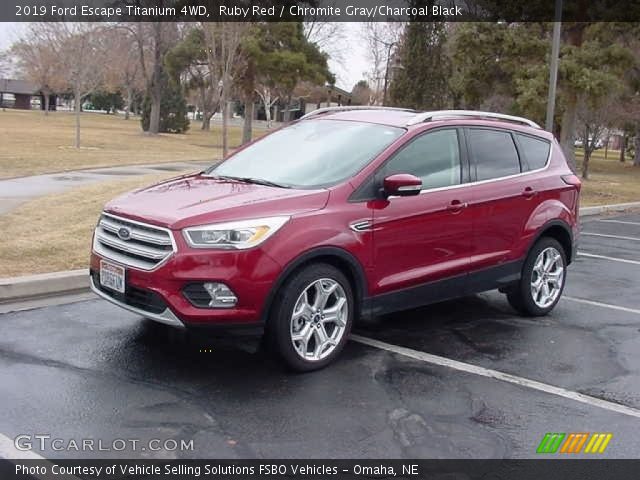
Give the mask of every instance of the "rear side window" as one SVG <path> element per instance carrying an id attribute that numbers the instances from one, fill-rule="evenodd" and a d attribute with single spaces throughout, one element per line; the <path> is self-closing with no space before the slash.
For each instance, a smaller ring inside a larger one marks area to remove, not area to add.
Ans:
<path id="1" fill-rule="evenodd" d="M 409 173 L 422 179 L 422 189 L 429 189 L 459 184 L 461 180 L 461 165 L 457 130 L 451 129 L 445 129 L 425 134 L 415 139 L 397 153 L 384 167 L 385 176 L 397 173 Z"/>
<path id="2" fill-rule="evenodd" d="M 516 134 L 517 140 L 520 146 L 529 168 L 529 170 L 534 170 L 542 168 L 546 165 L 550 149 L 550 144 L 547 140 L 540 139 L 525 135 Z"/>
<path id="3" fill-rule="evenodd" d="M 502 131 L 482 129 L 468 129 L 468 136 L 470 149 L 476 165 L 477 181 L 503 177 L 520 173 L 520 164 L 517 150 L 510 133 Z"/>

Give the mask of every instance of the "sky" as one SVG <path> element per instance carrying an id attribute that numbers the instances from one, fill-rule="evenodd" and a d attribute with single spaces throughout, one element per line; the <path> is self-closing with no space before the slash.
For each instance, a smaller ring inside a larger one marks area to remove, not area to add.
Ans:
<path id="1" fill-rule="evenodd" d="M 344 90 L 351 91 L 353 86 L 364 77 L 364 73 L 368 70 L 367 52 L 360 38 L 359 32 L 361 27 L 361 23 L 354 23 L 346 22 L 341 25 L 344 33 L 344 39 L 343 58 L 340 62 L 330 59 L 329 66 L 336 76 L 337 80 L 336 85 Z M 14 23 L 0 22 L 0 50 L 6 49 L 18 38 L 25 27 L 26 23 Z"/>

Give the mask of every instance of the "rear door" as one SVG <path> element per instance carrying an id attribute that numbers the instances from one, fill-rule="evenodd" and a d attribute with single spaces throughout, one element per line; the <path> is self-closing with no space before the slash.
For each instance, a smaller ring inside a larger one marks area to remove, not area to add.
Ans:
<path id="1" fill-rule="evenodd" d="M 472 272 L 480 274 L 471 276 L 471 290 L 482 290 L 487 283 L 506 283 L 519 273 L 520 247 L 525 226 L 538 204 L 535 176 L 526 172 L 530 169 L 517 146 L 516 134 L 508 130 L 478 127 L 464 129 L 470 157 L 472 182 L 470 211 L 473 219 L 473 243 L 470 258 L 470 268 Z M 483 285 L 472 285 L 478 281 Z"/>
<path id="2" fill-rule="evenodd" d="M 374 278 L 373 293 L 379 295 L 391 292 L 406 291 L 395 298 L 401 303 L 389 309 L 407 308 L 457 294 L 464 284 L 464 276 L 467 272 L 471 245 L 471 217 L 466 207 L 470 199 L 464 185 L 469 175 L 460 129 L 447 128 L 425 133 L 413 139 L 399 150 L 376 174 L 376 183 L 380 185 L 386 176 L 397 173 L 408 173 L 420 177 L 423 183 L 421 195 L 406 197 L 395 197 L 375 202 L 373 215 L 374 223 Z M 447 283 L 438 288 L 418 289 L 421 285 L 447 279 Z"/>

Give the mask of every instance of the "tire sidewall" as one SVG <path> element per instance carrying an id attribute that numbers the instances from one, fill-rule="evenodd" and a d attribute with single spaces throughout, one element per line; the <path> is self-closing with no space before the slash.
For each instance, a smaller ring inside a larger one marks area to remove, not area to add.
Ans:
<path id="1" fill-rule="evenodd" d="M 319 263 L 309 265 L 295 273 L 284 282 L 277 297 L 269 319 L 268 333 L 272 338 L 272 344 L 286 365 L 296 371 L 310 371 L 322 368 L 332 362 L 341 352 L 348 339 L 354 319 L 355 306 L 353 290 L 349 281 L 341 271 L 332 265 Z M 308 361 L 299 356 L 291 340 L 290 325 L 293 309 L 302 291 L 309 286 L 312 282 L 322 278 L 328 278 L 338 282 L 343 289 L 347 298 L 348 306 L 348 315 L 345 330 L 341 339 L 331 354 L 319 361 Z"/>

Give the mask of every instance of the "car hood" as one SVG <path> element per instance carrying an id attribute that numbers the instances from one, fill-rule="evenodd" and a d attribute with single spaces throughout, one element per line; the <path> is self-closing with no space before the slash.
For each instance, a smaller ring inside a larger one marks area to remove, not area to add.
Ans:
<path id="1" fill-rule="evenodd" d="M 232 220 L 295 214 L 320 209 L 326 205 L 329 195 L 328 190 L 307 190 L 272 187 L 215 178 L 199 174 L 195 174 L 176 178 L 122 195 L 109 202 L 105 207 L 106 212 L 174 229 L 179 229 L 184 227 Z"/>

